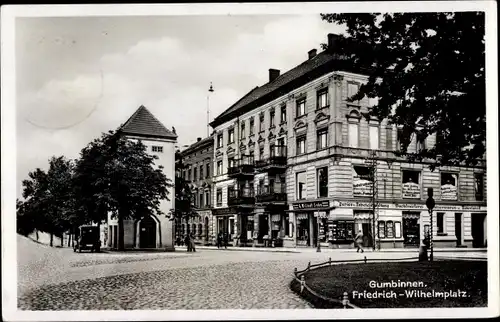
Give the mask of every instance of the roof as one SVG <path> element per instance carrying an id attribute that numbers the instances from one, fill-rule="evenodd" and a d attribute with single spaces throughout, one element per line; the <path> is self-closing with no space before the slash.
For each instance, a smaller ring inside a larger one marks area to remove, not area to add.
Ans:
<path id="1" fill-rule="evenodd" d="M 354 70 L 353 65 L 336 53 L 326 50 L 279 76 L 274 80 L 261 86 L 253 89 L 212 121 L 210 125 L 214 128 L 219 125 L 247 112 L 259 106 L 269 102 L 319 77 L 335 70 Z"/>
<path id="2" fill-rule="evenodd" d="M 209 136 L 209 137 L 203 139 L 192 144 L 184 150 L 179 153 L 183 156 L 184 156 L 193 152 L 202 147 L 207 146 L 213 145 L 214 138 L 213 137 L 213 136 Z"/>
<path id="3" fill-rule="evenodd" d="M 156 138 L 160 138 L 175 139 L 178 137 L 174 132 L 167 129 L 147 108 L 141 105 L 137 110 L 118 130 L 124 134 L 145 137 Z"/>

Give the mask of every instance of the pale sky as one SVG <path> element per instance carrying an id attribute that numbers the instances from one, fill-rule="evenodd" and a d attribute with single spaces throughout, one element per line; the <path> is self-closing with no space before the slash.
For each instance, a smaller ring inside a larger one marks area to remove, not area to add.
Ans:
<path id="1" fill-rule="evenodd" d="M 168 128 L 176 127 L 179 145 L 191 144 L 199 137 L 206 137 L 206 115 L 208 87 L 212 81 L 215 91 L 210 98 L 211 120 L 253 88 L 267 83 L 269 68 L 280 69 L 282 73 L 305 61 L 309 50 L 316 48 L 320 51 L 320 44 L 326 42 L 328 32 L 340 32 L 342 28 L 322 21 L 319 15 L 197 16 L 30 18 L 16 18 L 17 138 L 17 180 L 19 184 L 35 167 L 47 168 L 48 160 L 52 155 L 63 155 L 69 158 L 76 158 L 83 147 L 102 132 L 118 128 L 140 105 L 144 105 Z M 18 186 L 18 197 L 21 190 Z"/>

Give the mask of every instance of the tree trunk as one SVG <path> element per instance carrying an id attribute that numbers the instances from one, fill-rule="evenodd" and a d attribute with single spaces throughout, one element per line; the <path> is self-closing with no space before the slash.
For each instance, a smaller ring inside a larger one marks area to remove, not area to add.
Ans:
<path id="1" fill-rule="evenodd" d="M 64 239 L 64 231 L 61 235 L 60 245 L 61 247 L 62 248 L 64 244 L 63 245 Z"/>
<path id="2" fill-rule="evenodd" d="M 72 235 L 73 231 L 72 233 L 72 229 L 70 229 L 69 231 L 68 240 L 68 244 L 67 242 L 68 247 L 71 247 L 71 243 Z"/>
<path id="3" fill-rule="evenodd" d="M 53 247 L 53 234 L 51 231 L 50 236 L 50 246 Z"/>
<path id="4" fill-rule="evenodd" d="M 119 214 L 118 221 L 118 249 L 119 251 L 123 251 L 124 249 L 124 230 L 123 219 L 121 214 Z"/>
<path id="5" fill-rule="evenodd" d="M 39 234 L 38 229 L 35 229 L 36 233 L 36 240 L 39 241 Z"/>

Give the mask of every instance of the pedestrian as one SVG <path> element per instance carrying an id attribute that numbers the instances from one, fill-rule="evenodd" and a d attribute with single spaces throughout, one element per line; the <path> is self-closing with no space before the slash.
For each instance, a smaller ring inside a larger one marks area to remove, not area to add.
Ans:
<path id="1" fill-rule="evenodd" d="M 191 247 L 190 238 L 188 234 L 185 235 L 184 243 L 186 244 L 187 248 L 187 252 L 191 252 Z"/>
<path id="2" fill-rule="evenodd" d="M 195 245 L 195 240 L 194 235 L 195 234 L 191 233 L 190 242 L 191 250 L 192 252 L 196 252 Z"/>
<path id="3" fill-rule="evenodd" d="M 362 247 L 363 237 L 362 229 L 361 231 L 360 229 L 359 231 L 355 238 L 355 246 L 357 247 L 357 251 L 358 253 L 361 249 L 362 254 L 364 251 Z"/>
<path id="4" fill-rule="evenodd" d="M 226 231 L 224 234 L 224 245 L 225 249 L 227 249 L 228 243 L 228 234 Z"/>
<path id="5" fill-rule="evenodd" d="M 219 249 L 222 245 L 222 232 L 219 232 L 217 236 L 217 248 Z"/>

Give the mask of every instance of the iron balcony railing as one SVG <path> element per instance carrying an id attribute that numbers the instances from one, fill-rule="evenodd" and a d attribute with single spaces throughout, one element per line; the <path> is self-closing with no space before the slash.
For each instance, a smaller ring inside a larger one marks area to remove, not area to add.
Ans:
<path id="1" fill-rule="evenodd" d="M 260 168 L 269 167 L 285 167 L 287 164 L 287 147 L 285 146 L 271 146 L 270 149 L 270 154 L 268 158 L 256 161 L 256 166 Z"/>
<path id="2" fill-rule="evenodd" d="M 255 202 L 255 196 L 253 187 L 241 187 L 243 188 L 235 189 L 228 189 L 228 205 L 233 205 L 254 204 Z"/>
<path id="3" fill-rule="evenodd" d="M 234 176 L 243 175 L 253 175 L 255 166 L 254 157 L 252 156 L 243 155 L 240 159 L 237 159 L 232 162 L 232 164 L 229 164 L 228 169 L 228 175 L 232 177 Z"/>
<path id="4" fill-rule="evenodd" d="M 259 186 L 257 189 L 256 201 L 260 203 L 271 202 L 286 202 L 287 198 L 286 189 L 286 184 L 276 183 L 278 184 Z"/>

